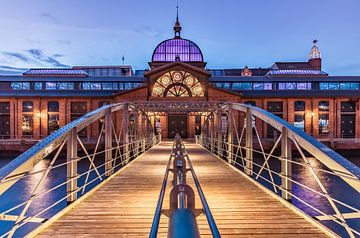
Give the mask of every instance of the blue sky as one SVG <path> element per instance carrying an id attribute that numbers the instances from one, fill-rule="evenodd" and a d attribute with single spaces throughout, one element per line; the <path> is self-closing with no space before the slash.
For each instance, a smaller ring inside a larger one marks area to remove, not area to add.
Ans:
<path id="1" fill-rule="evenodd" d="M 331 75 L 360 75 L 360 0 L 350 0 L 232 0 L 213 1 L 205 0 L 179 0 L 180 10 L 180 21 L 183 28 L 182 37 L 190 39 L 199 45 L 210 68 L 241 68 L 247 65 L 251 67 L 269 67 L 274 61 L 306 61 L 313 39 L 318 39 L 323 58 L 323 69 Z M 121 57 L 125 55 L 125 63 L 131 65 L 136 69 L 148 68 L 147 62 L 151 59 L 152 52 L 158 43 L 165 39 L 173 37 L 172 28 L 175 20 L 176 0 L 20 0 L 0 0 L 0 74 L 22 70 L 31 67 L 62 67 L 71 65 L 122 65 Z"/>

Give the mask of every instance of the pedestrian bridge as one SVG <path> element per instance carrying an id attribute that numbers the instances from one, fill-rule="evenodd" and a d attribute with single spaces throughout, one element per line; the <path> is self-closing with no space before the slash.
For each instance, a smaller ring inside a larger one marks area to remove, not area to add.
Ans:
<path id="1" fill-rule="evenodd" d="M 360 237 L 360 170 L 340 155 L 277 117 L 261 109 L 243 104 L 229 103 L 145 103 L 107 105 L 72 122 L 25 152 L 0 170 L 0 237 L 50 237 L 110 237 L 272 237 Z M 169 112 L 203 113 L 204 121 L 201 133 L 197 138 L 182 141 L 178 136 L 175 140 L 163 140 L 153 132 L 148 119 L 152 112 Z M 255 126 L 255 120 L 262 120 L 279 131 L 279 135 L 267 149 Z M 93 148 L 88 148 L 78 132 L 96 122 L 100 121 L 101 131 Z M 221 131 L 219 117 L 227 115 L 227 131 Z M 26 196 L 14 193 L 17 187 L 24 188 Z M 51 176 L 57 181 L 49 186 L 46 179 Z M 37 167 L 45 158 L 48 162 L 47 166 Z M 131 113 L 136 118 L 132 123 L 128 120 Z M 119 127 L 114 123 L 121 118 Z"/>

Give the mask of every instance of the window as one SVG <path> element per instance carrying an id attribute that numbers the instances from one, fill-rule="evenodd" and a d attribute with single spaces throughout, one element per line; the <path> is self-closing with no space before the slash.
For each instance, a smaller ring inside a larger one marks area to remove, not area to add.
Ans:
<path id="1" fill-rule="evenodd" d="M 329 132 L 329 114 L 320 114 L 319 117 L 319 134 L 328 134 Z"/>
<path id="2" fill-rule="evenodd" d="M 56 82 L 46 82 L 45 85 L 45 89 L 48 90 L 56 90 Z"/>
<path id="3" fill-rule="evenodd" d="M 0 114 L 9 114 L 10 112 L 10 102 L 0 102 Z"/>
<path id="4" fill-rule="evenodd" d="M 253 83 L 253 90 L 272 90 L 272 83 Z"/>
<path id="5" fill-rule="evenodd" d="M 319 111 L 329 111 L 329 101 L 320 101 L 319 104 Z"/>
<path id="6" fill-rule="evenodd" d="M 87 103 L 85 102 L 71 102 L 71 114 L 78 114 L 82 115 L 87 113 Z"/>
<path id="7" fill-rule="evenodd" d="M 24 101 L 22 104 L 22 112 L 33 112 L 33 102 L 31 101 Z"/>
<path id="8" fill-rule="evenodd" d="M 11 84 L 11 88 L 14 90 L 30 90 L 30 83 L 28 82 L 12 82 Z"/>
<path id="9" fill-rule="evenodd" d="M 268 102 L 267 105 L 268 111 L 271 112 L 281 112 L 282 114 L 283 110 L 283 106 L 282 102 Z"/>
<path id="10" fill-rule="evenodd" d="M 55 101 L 49 101 L 48 104 L 48 112 L 59 112 L 59 102 Z"/>
<path id="11" fill-rule="evenodd" d="M 295 127 L 302 131 L 305 131 L 305 114 L 303 113 L 301 114 L 295 114 L 294 119 L 294 127 Z"/>
<path id="12" fill-rule="evenodd" d="M 285 83 L 279 83 L 278 85 L 278 89 L 281 90 L 295 90 L 296 88 L 296 83 L 294 82 L 287 82 Z"/>
<path id="13" fill-rule="evenodd" d="M 31 114 L 23 114 L 22 117 L 22 132 L 24 136 L 32 136 L 33 134 L 33 115 Z"/>
<path id="14" fill-rule="evenodd" d="M 340 90 L 359 90 L 359 83 L 342 82 L 341 82 L 340 83 Z"/>
<path id="15" fill-rule="evenodd" d="M 346 102 L 341 102 L 341 112 L 355 112 L 355 103 L 350 101 Z"/>
<path id="16" fill-rule="evenodd" d="M 81 117 L 85 114 L 87 113 L 87 103 L 85 102 L 71 102 L 71 113 L 70 111 L 71 117 L 71 121 L 73 121 Z M 86 128 L 85 128 L 79 132 L 79 136 L 84 137 L 86 137 L 87 133 Z"/>
<path id="17" fill-rule="evenodd" d="M 337 82 L 330 82 L 329 85 L 329 90 L 338 90 L 339 88 L 339 83 Z"/>
<path id="18" fill-rule="evenodd" d="M 0 138 L 2 139 L 6 139 L 10 137 L 10 102 L 0 102 Z"/>
<path id="19" fill-rule="evenodd" d="M 82 85 L 82 89 L 85 90 L 101 90 L 101 83 L 99 82 L 83 82 Z"/>
<path id="20" fill-rule="evenodd" d="M 42 90 L 42 82 L 35 82 L 34 85 L 34 89 L 37 90 Z"/>
<path id="21" fill-rule="evenodd" d="M 48 134 L 51 134 L 60 128 L 59 125 L 59 114 L 48 114 Z"/>
<path id="22" fill-rule="evenodd" d="M 152 97 L 204 97 L 204 92 L 202 86 L 200 82 L 196 77 L 189 73 L 184 71 L 171 71 L 166 73 L 159 77 L 159 78 L 154 85 L 152 92 Z M 230 88 L 230 83 L 229 86 Z"/>
<path id="23" fill-rule="evenodd" d="M 58 82 L 56 85 L 57 89 L 60 90 L 74 90 L 74 83 L 68 82 Z"/>
<path id="24" fill-rule="evenodd" d="M 244 82 L 240 82 L 242 83 L 233 83 L 232 85 L 232 89 L 235 90 L 252 90 L 252 83 Z"/>
<path id="25" fill-rule="evenodd" d="M 312 88 L 312 84 L 307 82 L 299 82 L 297 83 L 296 84 L 297 90 L 311 90 Z"/>
<path id="26" fill-rule="evenodd" d="M 295 101 L 294 104 L 294 111 L 305 111 L 305 101 Z"/>
<path id="27" fill-rule="evenodd" d="M 116 83 L 111 83 L 113 82 L 107 83 L 109 82 L 105 82 L 103 83 L 102 84 L 102 89 L 105 90 L 118 90 L 118 84 Z"/>
<path id="28" fill-rule="evenodd" d="M 269 101 L 271 102 L 267 102 L 267 110 L 277 116 L 281 118 L 283 117 L 283 103 L 281 102 L 273 102 Z M 267 124 L 267 137 L 270 138 L 274 138 L 278 133 L 278 131 L 273 127 L 269 124 Z"/>

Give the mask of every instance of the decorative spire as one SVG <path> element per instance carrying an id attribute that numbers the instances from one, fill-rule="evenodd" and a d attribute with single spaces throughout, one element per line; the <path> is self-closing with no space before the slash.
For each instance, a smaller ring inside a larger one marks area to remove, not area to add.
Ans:
<path id="1" fill-rule="evenodd" d="M 180 33 L 182 28 L 179 21 L 178 12 L 178 2 L 177 4 L 177 9 L 176 22 L 174 27 L 175 37 L 176 38 L 180 38 Z"/>
<path id="2" fill-rule="evenodd" d="M 321 54 L 319 50 L 317 45 L 318 41 L 318 40 L 315 39 L 313 42 L 313 47 L 311 48 L 311 52 L 309 54 L 309 59 L 321 59 Z"/>

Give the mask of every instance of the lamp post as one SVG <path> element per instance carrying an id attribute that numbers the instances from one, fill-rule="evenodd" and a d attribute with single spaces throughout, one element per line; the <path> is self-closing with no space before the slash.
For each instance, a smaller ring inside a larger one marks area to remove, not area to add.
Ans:
<path id="1" fill-rule="evenodd" d="M 313 124 L 314 112 L 311 112 L 311 136 L 313 136 Z"/>
<path id="2" fill-rule="evenodd" d="M 36 115 L 39 119 L 39 134 L 40 140 L 42 136 L 41 133 L 41 126 L 42 128 L 41 119 L 41 110 L 38 110 L 40 111 L 36 113 Z"/>

